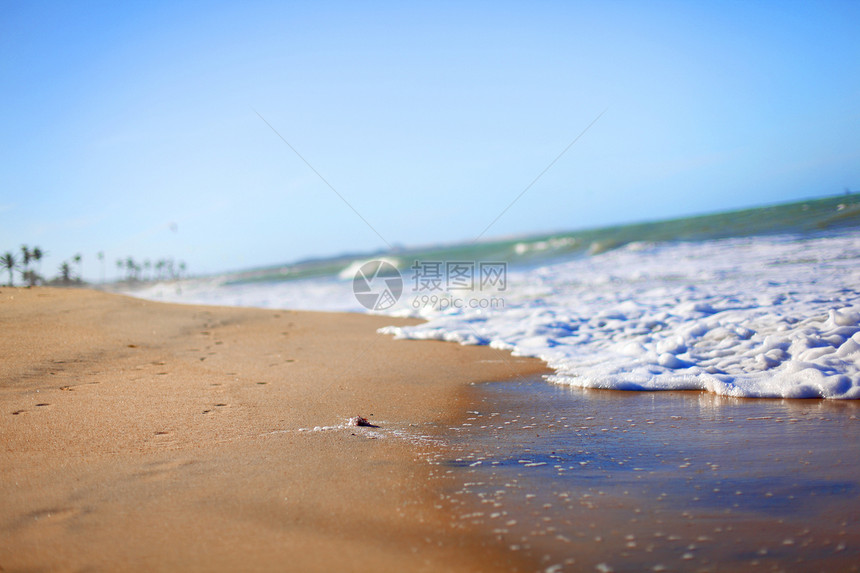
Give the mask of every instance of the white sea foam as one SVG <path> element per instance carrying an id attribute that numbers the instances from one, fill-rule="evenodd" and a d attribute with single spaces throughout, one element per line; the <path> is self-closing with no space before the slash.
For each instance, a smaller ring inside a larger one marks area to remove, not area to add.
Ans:
<path id="1" fill-rule="evenodd" d="M 355 299 L 351 289 L 352 281 L 340 280 L 333 278 L 319 278 L 288 281 L 243 283 L 233 284 L 227 282 L 227 276 L 207 279 L 192 279 L 175 282 L 161 282 L 130 290 L 125 293 L 141 298 L 166 302 L 176 302 L 190 304 L 197 304 L 305 310 L 360 312 L 364 310 Z"/>
<path id="2" fill-rule="evenodd" d="M 361 267 L 369 262 L 380 261 L 388 263 L 397 268 L 402 267 L 402 262 L 395 258 L 380 256 L 381 257 L 359 259 L 352 262 L 337 274 L 339 279 L 352 281 Z"/>
<path id="3" fill-rule="evenodd" d="M 556 372 L 550 379 L 558 383 L 584 387 L 632 390 L 666 390 L 699 389 L 737 397 L 834 398 L 860 398 L 860 235 L 856 234 L 809 239 L 763 237 L 680 244 L 640 244 L 522 273 L 510 272 L 504 309 L 465 309 L 422 313 L 430 322 L 412 327 L 388 327 L 381 331 L 402 338 L 451 340 L 465 344 L 485 344 L 545 360 Z"/>

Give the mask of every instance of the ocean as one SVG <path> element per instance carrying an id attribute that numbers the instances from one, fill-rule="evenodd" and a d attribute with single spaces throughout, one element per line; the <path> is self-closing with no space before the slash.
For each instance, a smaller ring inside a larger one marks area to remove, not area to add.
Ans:
<path id="1" fill-rule="evenodd" d="M 412 327 L 391 327 L 380 331 L 399 338 L 447 340 L 464 344 L 482 344 L 545 360 L 554 372 L 547 381 L 573 387 L 637 391 L 700 390 L 732 397 L 860 399 L 860 196 L 855 194 L 717 214 L 572 232 L 333 257 L 136 288 L 130 293 L 150 300 L 291 309 L 366 312 L 422 317 L 428 322 Z"/>

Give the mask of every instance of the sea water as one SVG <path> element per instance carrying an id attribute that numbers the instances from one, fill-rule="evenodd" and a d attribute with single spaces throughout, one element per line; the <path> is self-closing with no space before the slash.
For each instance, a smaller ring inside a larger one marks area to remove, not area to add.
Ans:
<path id="1" fill-rule="evenodd" d="M 428 321 L 417 326 L 383 328 L 381 332 L 400 338 L 447 340 L 464 344 L 482 344 L 545 360 L 555 373 L 547 380 L 566 386 L 621 390 L 700 390 L 733 397 L 860 399 L 860 203 L 854 195 L 723 214 L 538 237 L 461 244 L 361 256 L 346 256 L 148 287 L 133 293 L 151 299 L 212 304 L 319 310 L 367 312 L 353 294 L 355 272 L 367 261 L 383 259 L 400 268 L 403 289 L 396 304 L 381 311 L 396 316 L 420 316 Z M 505 264 L 505 281 L 491 289 L 420 289 L 419 265 L 452 262 Z"/>
<path id="2" fill-rule="evenodd" d="M 448 448 L 438 455 L 438 474 L 451 478 L 441 500 L 461 527 L 481 527 L 505 549 L 530 556 L 542 571 L 637 571 L 858 570 L 860 523 L 857 512 L 859 443 L 854 438 L 860 414 L 857 401 L 803 400 L 747 400 L 700 392 L 614 392 L 555 385 L 532 379 L 480 385 L 473 391 L 472 402 L 461 423 L 449 429 Z"/>

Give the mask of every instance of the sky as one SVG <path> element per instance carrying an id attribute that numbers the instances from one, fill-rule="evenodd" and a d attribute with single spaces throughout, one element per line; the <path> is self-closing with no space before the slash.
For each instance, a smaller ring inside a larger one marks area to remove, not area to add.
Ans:
<path id="1" fill-rule="evenodd" d="M 238 270 L 342 253 L 559 231 L 696 214 L 837 194 L 860 186 L 860 2 L 632 1 L 580 2 L 53 2 L 0 0 L 0 252 L 19 252 L 22 243 L 48 252 L 41 271 L 50 278 L 63 261 L 82 254 L 84 279 L 101 279 L 98 251 L 106 253 L 108 279 L 115 277 L 117 258 L 183 260 L 193 275 Z"/>

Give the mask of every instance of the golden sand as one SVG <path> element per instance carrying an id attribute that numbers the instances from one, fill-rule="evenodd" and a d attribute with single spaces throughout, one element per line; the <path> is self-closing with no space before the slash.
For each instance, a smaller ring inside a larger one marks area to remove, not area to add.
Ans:
<path id="1" fill-rule="evenodd" d="M 415 321 L 362 315 L 171 305 L 84 290 L 2 288 L 0 302 L 0 570 L 297 571 L 464 571 L 529 569 L 480 532 L 453 528 L 451 516 L 437 504 L 438 486 L 424 457 L 435 445 L 417 438 L 458 416 L 470 383 L 545 372 L 544 363 L 486 348 L 425 341 L 396 341 L 375 332 L 381 326 Z M 367 416 L 380 429 L 347 427 L 344 421 L 355 415 Z"/>

